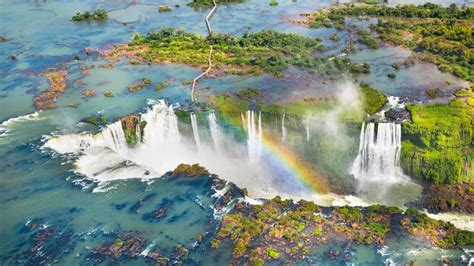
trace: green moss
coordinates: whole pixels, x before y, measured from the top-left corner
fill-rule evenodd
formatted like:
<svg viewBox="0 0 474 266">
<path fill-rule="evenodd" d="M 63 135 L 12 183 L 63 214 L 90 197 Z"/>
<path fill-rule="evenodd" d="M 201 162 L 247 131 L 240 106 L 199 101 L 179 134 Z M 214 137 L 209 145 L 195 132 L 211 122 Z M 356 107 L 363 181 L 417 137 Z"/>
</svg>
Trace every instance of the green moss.
<svg viewBox="0 0 474 266">
<path fill-rule="evenodd" d="M 413 122 L 405 122 L 403 125 L 403 131 L 404 139 L 402 143 L 401 162 L 402 168 L 413 177 L 437 183 L 444 183 L 451 184 L 465 181 L 469 182 L 473 182 L 473 177 L 469 176 L 472 171 L 473 165 L 472 146 L 471 146 L 473 135 L 473 108 L 469 106 L 461 99 L 455 100 L 448 104 L 420 105 L 408 105 L 407 108 L 410 112 Z"/>
<path fill-rule="evenodd" d="M 227 94 L 223 94 L 221 95 L 215 96 L 211 96 L 209 99 L 212 105 L 220 112 L 227 115 L 240 117 L 240 113 L 245 113 L 249 108 L 249 104 L 245 101 L 236 99 Z"/>
<path fill-rule="evenodd" d="M 379 91 L 371 87 L 367 84 L 365 83 L 361 83 L 360 87 L 362 96 L 363 98 L 363 109 L 369 114 L 373 114 L 380 110 L 387 101 L 387 99 L 385 95 Z"/>
<path fill-rule="evenodd" d="M 366 224 L 369 228 L 375 232 L 377 236 L 382 237 L 384 237 L 387 232 L 391 230 L 385 225 L 379 223 L 371 222 L 370 222 Z"/>
<path fill-rule="evenodd" d="M 277 259 L 280 258 L 280 253 L 277 251 L 273 249 L 269 249 L 267 253 L 268 256 L 273 259 Z"/>
<path fill-rule="evenodd" d="M 322 236 L 323 235 L 323 231 L 322 233 L 321 229 L 317 228 L 314 230 L 313 231 L 313 235 L 318 236 Z"/>
</svg>

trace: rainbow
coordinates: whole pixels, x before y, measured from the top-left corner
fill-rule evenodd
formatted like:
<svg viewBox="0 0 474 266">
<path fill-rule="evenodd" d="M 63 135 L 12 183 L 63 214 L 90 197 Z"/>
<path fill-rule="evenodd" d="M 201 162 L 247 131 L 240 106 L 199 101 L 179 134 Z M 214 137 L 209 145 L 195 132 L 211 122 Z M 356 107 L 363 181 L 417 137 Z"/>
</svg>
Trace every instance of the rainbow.
<svg viewBox="0 0 474 266">
<path fill-rule="evenodd" d="M 278 141 L 277 138 L 263 132 L 262 135 L 262 158 L 272 162 L 272 165 L 276 165 L 281 169 L 277 169 L 284 173 L 294 181 L 319 194 L 326 194 L 330 192 L 330 187 L 326 179 L 314 169 L 311 166 L 306 160 L 290 149 Z M 236 132 L 240 138 L 246 137 L 246 131 L 239 116 L 232 116 L 220 113 L 219 116 L 224 127 L 232 128 L 234 132 Z"/>
</svg>

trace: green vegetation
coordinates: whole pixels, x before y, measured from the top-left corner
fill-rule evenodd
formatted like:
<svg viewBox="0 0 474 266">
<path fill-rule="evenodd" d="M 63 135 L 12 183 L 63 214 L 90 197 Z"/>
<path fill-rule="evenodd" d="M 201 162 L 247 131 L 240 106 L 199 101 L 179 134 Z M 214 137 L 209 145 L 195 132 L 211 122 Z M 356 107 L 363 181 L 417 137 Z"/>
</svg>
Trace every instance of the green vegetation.
<svg viewBox="0 0 474 266">
<path fill-rule="evenodd" d="M 146 87 L 149 87 L 151 84 L 151 80 L 148 78 L 145 77 L 140 80 L 128 86 L 128 91 L 131 92 L 136 92 Z"/>
<path fill-rule="evenodd" d="M 271 0 L 269 4 L 271 6 L 278 6 L 279 5 L 278 1 L 274 0 Z"/>
<path fill-rule="evenodd" d="M 185 164 L 180 164 L 172 173 L 172 177 L 182 177 L 180 176 L 187 177 L 196 177 L 206 175 L 210 174 L 209 173 L 206 168 L 202 167 L 198 164 L 191 164 L 193 165 Z"/>
<path fill-rule="evenodd" d="M 106 11 L 102 9 L 96 9 L 95 11 L 91 12 L 87 11 L 82 13 L 80 12 L 76 13 L 72 18 L 73 21 L 102 21 L 106 20 L 108 16 Z"/>
<path fill-rule="evenodd" d="M 249 87 L 242 89 L 236 93 L 236 96 L 242 100 L 249 100 L 254 98 L 263 96 L 261 92 L 257 89 Z"/>
<path fill-rule="evenodd" d="M 162 90 L 163 89 L 164 89 L 170 85 L 171 81 L 167 80 L 164 81 L 160 82 L 159 82 L 156 84 L 155 89 L 158 91 Z"/>
<path fill-rule="evenodd" d="M 361 83 L 360 85 L 361 93 L 363 97 L 363 109 L 369 114 L 373 114 L 380 110 L 387 101 L 387 99 L 385 95 L 379 91 L 371 87 L 367 84 L 365 83 Z"/>
<path fill-rule="evenodd" d="M 170 62 L 188 64 L 194 66 L 206 66 L 209 52 L 209 46 L 213 44 L 213 63 L 217 69 L 222 69 L 229 74 L 249 74 L 256 75 L 264 72 L 271 73 L 278 76 L 279 72 L 286 70 L 290 64 L 308 70 L 333 75 L 348 71 L 355 73 L 367 73 L 371 68 L 367 65 L 352 64 L 349 58 L 334 58 L 318 57 L 313 54 L 324 48 L 320 43 L 319 39 L 305 37 L 295 34 L 287 34 L 269 30 L 253 33 L 246 33 L 240 38 L 222 34 L 214 34 L 212 38 L 205 38 L 199 35 L 188 33 L 184 31 L 169 28 L 150 32 L 146 37 L 135 34 L 127 49 L 131 50 L 136 49 L 140 51 L 136 54 L 140 59 L 150 62 Z"/>
<path fill-rule="evenodd" d="M 380 20 L 372 29 L 380 33 L 380 39 L 386 42 L 396 45 L 402 45 L 418 52 L 415 58 L 436 64 L 441 71 L 451 73 L 465 80 L 474 81 L 473 54 L 472 30 L 471 21 L 430 19 L 428 20 L 412 20 L 391 19 L 387 20 Z"/>
<path fill-rule="evenodd" d="M 172 11 L 172 7 L 171 7 L 167 5 L 160 5 L 158 11 L 161 12 L 167 12 Z"/>
<path fill-rule="evenodd" d="M 361 29 L 357 32 L 358 36 L 358 41 L 366 45 L 371 49 L 375 49 L 379 48 L 379 44 L 376 38 L 370 34 L 367 30 L 363 29 Z"/>
<path fill-rule="evenodd" d="M 268 252 L 268 256 L 273 259 L 278 259 L 280 257 L 280 253 L 278 251 L 271 249 L 269 249 Z"/>
<path fill-rule="evenodd" d="M 407 107 L 412 117 L 413 122 L 405 122 L 403 125 L 403 133 L 404 139 L 402 143 L 401 162 L 402 167 L 410 176 L 436 183 L 445 183 L 449 184 L 473 181 L 474 153 L 472 146 L 473 135 L 474 113 L 473 108 L 466 103 L 466 99 L 456 99 L 447 104 L 421 105 L 408 105 Z"/>
<path fill-rule="evenodd" d="M 82 120 L 82 122 L 88 123 L 97 126 L 103 126 L 107 125 L 107 117 L 103 115 L 101 116 L 94 116 L 88 117 Z"/>
<path fill-rule="evenodd" d="M 328 243 L 343 239 L 365 245 L 378 244 L 384 244 L 387 239 L 391 238 L 396 239 L 413 237 L 425 239 L 434 246 L 450 248 L 474 244 L 474 233 L 457 229 L 451 224 L 431 219 L 415 210 L 408 209 L 405 213 L 395 207 L 377 205 L 366 207 L 320 207 L 311 202 L 302 200 L 296 203 L 290 200 L 283 201 L 279 196 L 266 201 L 261 205 L 250 205 L 240 202 L 236 206 L 231 213 L 225 215 L 215 239 L 210 244 L 212 248 L 218 248 L 220 244 L 228 241 L 232 242 L 232 257 L 245 264 L 257 262 L 261 265 L 268 261 L 282 259 L 289 263 L 299 260 L 312 250 Z M 319 212 L 328 213 L 327 217 L 323 216 Z"/>
<path fill-rule="evenodd" d="M 192 2 L 188 3 L 189 6 L 194 7 L 204 7 L 209 6 L 210 8 L 213 4 L 212 5 L 212 0 L 192 0 Z M 216 2 L 217 4 L 222 3 L 241 3 L 247 1 L 245 0 L 216 0 Z"/>
<path fill-rule="evenodd" d="M 429 98 L 433 98 L 431 99 L 438 98 L 440 95 L 440 89 L 438 88 L 427 88 L 425 91 Z"/>
<path fill-rule="evenodd" d="M 474 8 L 470 7 L 458 8 L 454 3 L 448 7 L 428 3 L 420 6 L 406 5 L 394 7 L 376 6 L 363 6 L 347 5 L 319 11 L 310 17 L 308 24 L 312 27 L 330 27 L 343 28 L 345 16 L 374 16 L 379 18 L 378 23 L 370 28 L 380 34 L 379 38 L 387 43 L 405 46 L 419 53 L 415 56 L 421 60 L 436 64 L 441 71 L 451 73 L 466 80 L 474 81 L 473 53 L 472 28 L 472 21 L 474 17 Z M 378 44 L 376 39 L 364 30 L 360 30 L 358 40 L 372 48 L 376 48 Z"/>
<path fill-rule="evenodd" d="M 337 34 L 334 34 L 330 35 L 329 39 L 334 42 L 340 42 L 341 39 L 340 38 Z"/>
<path fill-rule="evenodd" d="M 136 145 L 142 139 L 139 139 L 139 136 L 143 136 L 143 132 L 145 125 L 146 127 L 146 122 L 144 121 L 140 121 L 140 119 L 138 115 L 129 115 L 122 118 L 121 117 L 122 130 L 123 128 L 125 138 L 128 145 L 132 147 Z M 137 134 L 137 132 L 138 131 L 141 133 Z"/>
<path fill-rule="evenodd" d="M 334 20 L 335 18 L 347 16 L 365 16 L 388 17 L 413 18 L 427 18 L 450 19 L 474 19 L 474 7 L 467 7 L 459 8 L 454 4 L 452 4 L 448 7 L 444 7 L 440 5 L 429 3 L 422 5 L 401 5 L 394 7 L 382 6 L 378 5 L 374 6 L 354 5 L 346 5 L 342 7 L 336 7 L 331 9 L 328 17 Z"/>
</svg>

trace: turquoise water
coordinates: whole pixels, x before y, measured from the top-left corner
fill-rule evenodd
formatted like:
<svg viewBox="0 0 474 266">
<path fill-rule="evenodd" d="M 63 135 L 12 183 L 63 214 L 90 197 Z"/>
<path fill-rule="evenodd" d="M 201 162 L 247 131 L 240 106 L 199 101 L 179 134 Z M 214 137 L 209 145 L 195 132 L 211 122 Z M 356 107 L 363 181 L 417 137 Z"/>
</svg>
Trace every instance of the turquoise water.
<svg viewBox="0 0 474 266">
<path fill-rule="evenodd" d="M 205 245 L 215 231 L 219 222 L 210 206 L 217 201 L 206 179 L 194 182 L 155 178 L 150 184 L 134 178 L 110 182 L 104 192 L 93 193 L 96 182 L 75 172 L 74 157 L 60 155 L 41 148 L 49 135 L 98 130 L 79 121 L 88 116 L 105 115 L 110 123 L 127 114 L 145 111 L 147 99 L 166 99 L 176 104 L 187 105 L 189 100 L 189 86 L 183 85 L 183 81 L 190 80 L 200 73 L 201 69 L 175 64 L 137 66 L 119 62 L 111 69 L 98 68 L 90 70 L 88 75 L 83 75 L 79 66 L 106 64 L 93 54 L 84 54 L 82 49 L 105 49 L 116 43 L 126 42 L 134 32 L 145 33 L 154 28 L 176 27 L 200 34 L 206 34 L 203 20 L 209 10 L 188 8 L 185 1 L 171 1 L 141 1 L 137 4 L 123 2 L 77 1 L 0 1 L 0 34 L 8 38 L 7 42 L 0 43 L 0 135 L 0 192 L 1 224 L 0 263 L 5 265 L 18 264 L 38 264 L 42 261 L 54 262 L 57 258 L 62 265 L 87 264 L 95 258 L 90 249 L 108 241 L 113 241 L 119 236 L 139 236 L 151 250 L 155 250 L 168 257 L 179 258 L 174 247 L 180 245 L 190 250 L 190 264 L 226 264 L 230 256 L 230 249 L 210 250 Z M 329 6 L 331 1 L 292 1 L 288 0 L 275 7 L 269 7 L 267 1 L 248 1 L 241 4 L 220 6 L 212 21 L 214 31 L 240 35 L 247 31 L 269 29 L 321 38 L 330 49 L 327 54 L 338 54 L 341 48 L 327 40 L 333 29 L 310 29 L 287 22 L 301 13 Z M 208 95 L 234 92 L 246 86 L 257 87 L 266 93 L 263 101 L 284 103 L 308 97 L 322 97 L 334 95 L 340 82 L 322 80 L 320 76 L 290 67 L 283 80 L 266 75 L 248 78 L 229 76 L 205 79 L 199 84 L 199 88 L 211 87 L 209 92 L 204 92 L 199 100 L 204 101 Z M 453 88 L 463 82 L 450 75 L 440 74 L 434 66 L 423 64 L 401 70 L 396 80 L 387 82 L 386 74 L 391 64 L 408 56 L 408 52 L 397 48 L 384 48 L 376 52 L 360 52 L 351 57 L 356 61 L 371 60 L 373 73 L 359 78 L 389 94 L 422 100 L 424 88 L 450 81 Z M 341 187 L 353 186 L 346 171 L 350 157 L 355 157 L 357 129 L 345 129 L 343 138 L 337 139 L 345 145 L 335 147 L 346 159 L 339 161 L 341 156 L 323 157 L 312 147 L 325 144 L 324 138 L 331 140 L 331 133 L 313 128 L 309 146 L 305 142 L 304 125 L 288 129 L 287 146 L 301 154 L 313 165 L 325 158 L 327 167 L 341 165 Z M 38 75 L 50 68 L 68 69 L 67 88 L 57 100 L 58 109 L 35 113 L 32 98 L 48 88 L 48 81 Z M 388 258 L 376 252 L 381 247 L 353 247 L 351 261 L 356 263 L 380 264 Z M 90 10 L 98 7 L 108 10 L 111 19 L 103 23 L 74 23 L 69 20 L 75 12 Z M 167 80 L 171 81 L 167 88 L 157 91 L 152 87 L 132 94 L 127 91 L 127 86 L 144 77 L 150 78 L 154 84 Z M 430 264 L 446 253 L 459 259 L 463 251 L 439 251 L 427 247 L 420 260 Z M 316 251 L 309 261 L 321 264 L 345 263 L 342 259 L 337 261 L 327 260 L 324 253 L 334 247 L 328 246 Z M 389 243 L 389 250 L 403 254 L 418 247 L 407 244 Z M 199 117 L 202 137 L 207 144 L 211 142 L 205 118 Z M 164 207 L 169 211 L 163 219 L 150 219 L 149 213 Z M 291 180 L 278 188 L 283 191 L 289 188 L 302 193 L 301 185 Z M 163 3 L 173 6 L 178 3 L 182 6 L 170 12 L 159 13 L 156 8 Z M 264 126 L 281 138 L 280 117 L 273 124 Z M 152 262 L 143 255 L 135 259 L 125 260 L 124 263 L 141 265 Z M 252 186 L 252 180 L 244 176 L 229 177 L 238 184 Z M 80 92 L 86 89 L 97 90 L 97 96 L 87 99 Z M 192 249 L 196 239 L 206 231 L 203 244 Z M 397 262 L 406 262 L 416 255 L 392 257 Z M 191 125 L 181 125 L 184 133 L 191 139 Z M 245 149 L 246 141 L 237 139 L 235 149 Z M 47 235 L 50 229 L 54 237 L 38 242 L 38 237 Z M 103 96 L 104 91 L 112 91 L 115 96 L 110 98 Z M 141 199 L 146 199 L 140 209 L 133 206 Z M 31 252 L 33 247 L 41 247 L 43 253 Z M 11 54 L 18 58 L 14 61 L 7 59 Z M 71 104 L 78 104 L 77 108 L 67 107 Z M 76 55 L 80 56 L 80 61 L 73 60 Z M 437 78 L 427 80 L 425 76 Z M 413 73 L 423 72 L 422 76 Z"/>
</svg>

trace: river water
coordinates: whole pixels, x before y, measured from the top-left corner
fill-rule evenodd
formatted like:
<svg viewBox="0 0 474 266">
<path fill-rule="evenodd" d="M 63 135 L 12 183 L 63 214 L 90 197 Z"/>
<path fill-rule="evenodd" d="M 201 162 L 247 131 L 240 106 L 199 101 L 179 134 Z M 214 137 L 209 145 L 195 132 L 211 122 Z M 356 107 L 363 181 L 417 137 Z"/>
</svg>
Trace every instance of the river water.
<svg viewBox="0 0 474 266">
<path fill-rule="evenodd" d="M 60 258 L 59 264 L 86 264 L 90 248 L 112 238 L 119 232 L 136 232 L 145 237 L 149 246 L 171 256 L 176 245 L 191 246 L 202 232 L 215 230 L 219 220 L 214 217 L 209 186 L 173 182 L 159 177 L 175 167 L 180 161 L 193 162 L 184 156 L 210 154 L 199 162 L 222 177 L 248 189 L 253 197 L 271 197 L 277 195 L 294 198 L 308 198 L 327 205 L 346 203 L 359 205 L 371 202 L 388 202 L 362 196 L 318 195 L 293 179 L 287 179 L 289 169 L 267 170 L 276 164 L 269 152 L 259 150 L 260 140 L 259 113 L 242 114 L 251 120 L 252 140 L 233 137 L 233 128 L 225 124 L 219 114 L 207 113 L 194 116 L 192 124 L 179 123 L 182 140 L 178 146 L 160 147 L 160 141 L 143 153 L 140 148 L 121 154 L 120 148 L 89 151 L 94 155 L 57 153 L 46 144 L 55 136 L 78 136 L 84 132 L 96 132 L 97 128 L 78 122 L 88 116 L 107 116 L 109 127 L 118 117 L 137 112 L 145 113 L 153 106 L 148 99 L 166 99 L 175 106 L 188 103 L 190 87 L 181 84 L 201 73 L 201 69 L 175 64 L 146 66 L 117 63 L 110 69 L 104 68 L 90 69 L 88 76 L 82 73 L 80 66 L 106 64 L 95 56 L 82 53 L 82 49 L 104 49 L 113 44 L 127 42 L 134 32 L 145 33 L 152 29 L 175 27 L 205 35 L 204 18 L 209 10 L 188 8 L 184 1 L 141 1 L 137 3 L 90 1 L 4 1 L 0 2 L 0 34 L 7 37 L 9 41 L 0 43 L 0 122 L 0 184 L 1 224 L 0 263 L 5 264 L 36 264 L 45 257 L 32 255 L 30 251 L 37 230 L 51 228 L 57 237 L 42 248 L 44 255 Z M 220 6 L 212 21 L 214 31 L 240 35 L 247 31 L 270 29 L 322 38 L 326 44 L 334 29 L 310 29 L 287 22 L 299 14 L 329 6 L 331 1 L 287 1 L 271 8 L 266 1 L 248 1 L 240 4 Z M 322 82 L 318 77 L 290 67 L 283 80 L 267 75 L 248 78 L 229 76 L 202 80 L 200 87 L 211 87 L 210 91 L 202 94 L 202 102 L 208 94 L 232 93 L 246 86 L 259 87 L 265 94 L 265 101 L 273 102 L 279 99 L 296 100 L 306 96 L 316 97 L 332 95 L 339 84 L 332 81 Z M 357 154 L 359 129 L 337 129 L 346 134 L 337 135 L 338 140 L 348 145 L 330 147 L 341 152 L 346 159 L 320 155 L 312 146 L 331 142 L 333 125 L 325 125 L 321 119 L 308 113 L 308 120 L 301 123 L 301 130 L 291 127 L 286 119 L 284 145 L 312 165 L 323 160 L 346 176 L 351 163 Z M 396 48 L 383 47 L 374 54 L 355 54 L 353 61 L 371 59 L 373 73 L 361 78 L 388 94 L 422 100 L 421 93 L 407 94 L 408 86 L 421 90 L 434 84 L 423 78 L 412 75 L 409 69 L 399 75 L 410 79 L 409 85 L 402 78 L 387 83 L 385 69 L 410 53 Z M 358 247 L 353 263 L 379 264 L 387 261 L 404 262 L 414 259 L 429 264 L 443 256 L 469 256 L 462 250 L 445 251 L 405 242 L 391 243 L 381 252 L 379 247 Z M 32 98 L 49 87 L 48 80 L 38 75 L 50 68 L 68 69 L 67 87 L 57 101 L 57 110 L 35 111 Z M 111 19 L 102 23 L 74 23 L 69 20 L 77 11 L 91 10 L 98 7 L 106 9 Z M 169 87 L 159 91 L 149 88 L 130 95 L 125 88 L 142 77 L 149 77 L 154 83 L 171 80 Z M 225 249 L 205 254 L 198 249 L 190 255 L 199 263 L 224 264 L 231 254 Z M 453 87 L 464 82 L 452 76 L 442 74 L 430 64 L 412 67 L 428 75 L 439 77 L 437 82 L 450 81 Z M 169 219 L 150 222 L 146 215 L 162 204 L 171 204 Z M 264 130 L 281 137 L 282 119 L 278 118 L 274 124 L 263 125 Z M 157 6 L 181 4 L 171 12 L 157 12 Z M 86 89 L 97 90 L 97 96 L 88 99 L 80 92 Z M 313 261 L 326 264 L 321 251 L 314 254 Z M 137 212 L 133 205 L 145 197 L 147 203 Z M 259 163 L 247 162 L 249 148 L 252 157 L 264 158 Z M 125 263 L 142 265 L 146 262 L 143 256 Z M 468 216 L 458 223 L 472 225 L 472 217 Z M 113 163 L 124 166 L 105 171 Z M 112 91 L 115 97 L 102 96 L 105 91 Z M 156 167 L 156 163 L 166 160 L 167 164 Z M 14 61 L 7 59 L 11 54 L 18 58 Z M 69 142 L 64 149 L 74 149 Z M 69 104 L 77 104 L 77 108 L 69 108 Z M 81 57 L 80 61 L 73 60 L 76 55 Z M 196 133 L 200 143 L 196 145 Z"/>
</svg>

